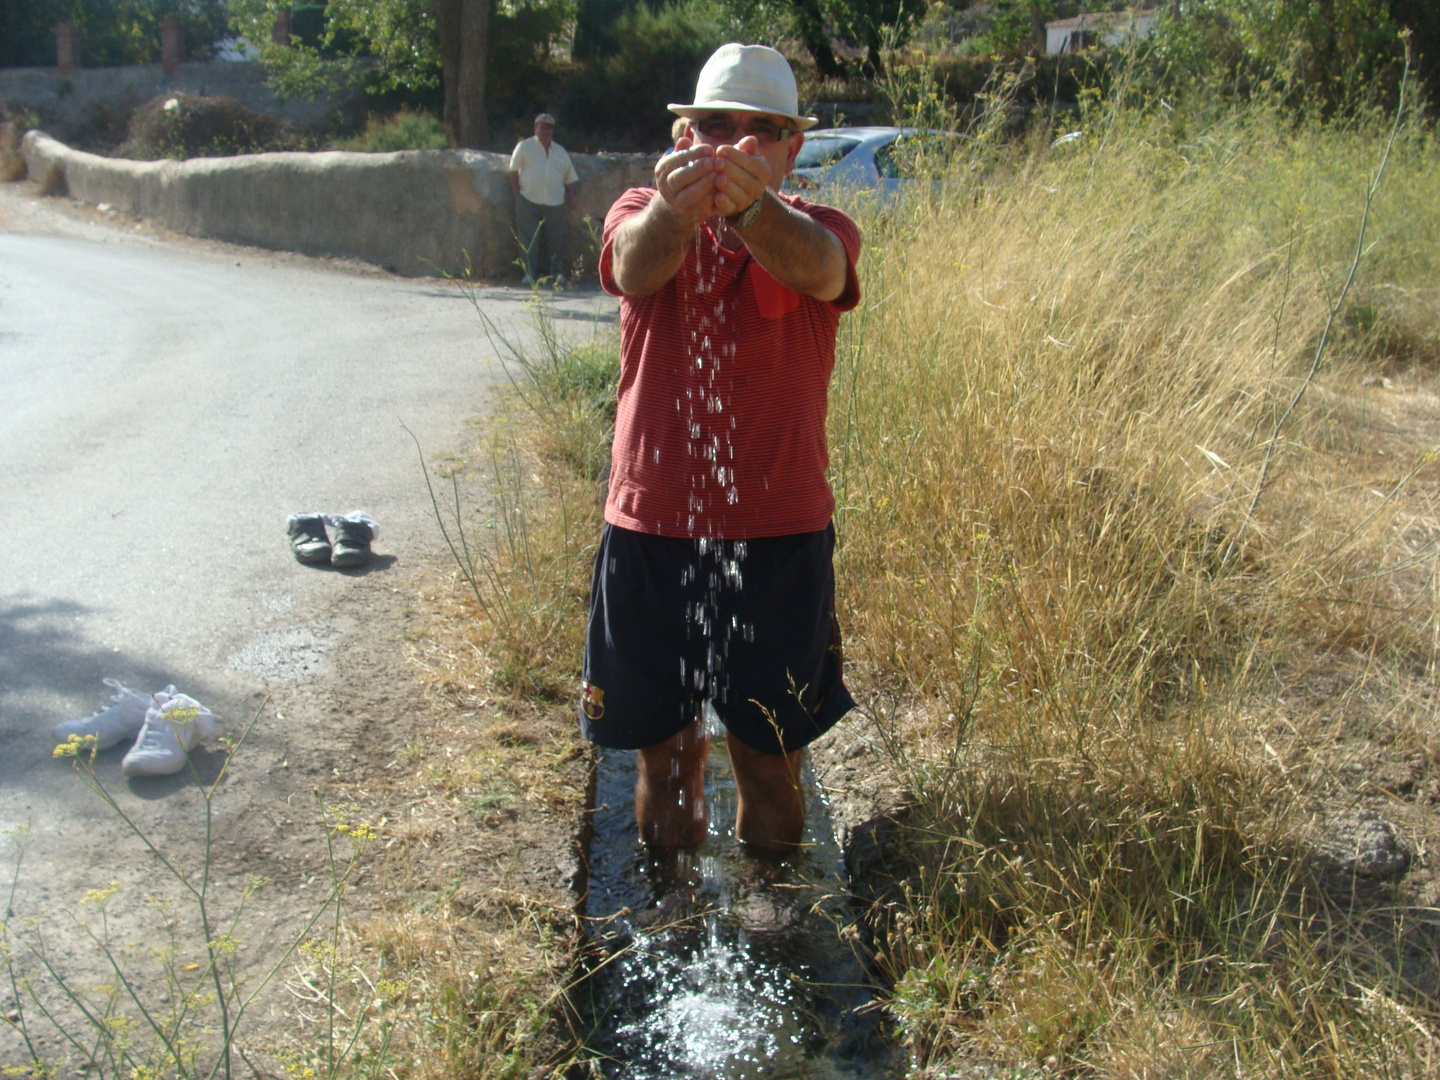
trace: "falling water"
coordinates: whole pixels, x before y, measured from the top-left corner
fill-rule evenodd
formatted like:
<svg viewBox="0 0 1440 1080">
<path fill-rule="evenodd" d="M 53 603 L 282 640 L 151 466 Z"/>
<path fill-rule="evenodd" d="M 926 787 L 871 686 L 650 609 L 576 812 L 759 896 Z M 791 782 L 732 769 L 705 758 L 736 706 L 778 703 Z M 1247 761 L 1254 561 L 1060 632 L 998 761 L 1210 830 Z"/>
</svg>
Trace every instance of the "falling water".
<svg viewBox="0 0 1440 1080">
<path fill-rule="evenodd" d="M 803 852 L 783 859 L 759 861 L 733 838 L 735 791 L 723 746 L 716 746 L 707 767 L 708 835 L 700 848 L 653 859 L 635 838 L 633 753 L 605 752 L 600 765 L 587 913 L 594 919 L 603 962 L 581 989 L 592 1049 L 603 1055 L 603 1074 L 617 1080 L 788 1078 L 799 1080 L 888 1077 L 896 1073 L 865 967 L 846 943 L 854 913 L 844 897 L 844 866 L 823 798 L 806 770 L 807 827 Z"/>
</svg>

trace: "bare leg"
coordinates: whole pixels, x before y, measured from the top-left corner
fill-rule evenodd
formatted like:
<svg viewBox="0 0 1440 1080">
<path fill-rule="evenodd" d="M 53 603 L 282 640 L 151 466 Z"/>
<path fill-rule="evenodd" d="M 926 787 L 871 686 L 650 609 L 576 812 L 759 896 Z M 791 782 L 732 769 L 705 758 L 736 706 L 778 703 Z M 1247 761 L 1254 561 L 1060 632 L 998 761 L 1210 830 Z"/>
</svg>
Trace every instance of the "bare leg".
<svg viewBox="0 0 1440 1080">
<path fill-rule="evenodd" d="M 804 751 L 799 750 L 786 755 L 766 753 L 752 749 L 727 731 L 727 743 L 738 794 L 736 834 L 740 840 L 759 849 L 780 852 L 792 851 L 798 847 L 802 837 L 804 817 L 804 802 L 799 780 Z"/>
<path fill-rule="evenodd" d="M 703 781 L 709 741 L 701 721 L 697 720 L 671 739 L 639 751 L 635 804 L 640 838 L 649 845 L 666 848 L 695 847 L 703 841 L 707 826 Z"/>
</svg>

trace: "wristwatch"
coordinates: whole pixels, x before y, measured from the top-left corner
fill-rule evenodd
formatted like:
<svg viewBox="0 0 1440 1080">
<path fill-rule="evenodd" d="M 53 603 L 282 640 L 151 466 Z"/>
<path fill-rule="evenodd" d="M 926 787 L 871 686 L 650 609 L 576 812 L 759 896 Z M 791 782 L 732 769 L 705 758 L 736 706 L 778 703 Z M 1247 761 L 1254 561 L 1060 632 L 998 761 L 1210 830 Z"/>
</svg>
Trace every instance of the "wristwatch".
<svg viewBox="0 0 1440 1080">
<path fill-rule="evenodd" d="M 745 230 L 755 223 L 761 212 L 768 189 L 744 209 L 732 215 L 727 216 L 725 220 L 731 227 L 737 230 Z"/>
</svg>

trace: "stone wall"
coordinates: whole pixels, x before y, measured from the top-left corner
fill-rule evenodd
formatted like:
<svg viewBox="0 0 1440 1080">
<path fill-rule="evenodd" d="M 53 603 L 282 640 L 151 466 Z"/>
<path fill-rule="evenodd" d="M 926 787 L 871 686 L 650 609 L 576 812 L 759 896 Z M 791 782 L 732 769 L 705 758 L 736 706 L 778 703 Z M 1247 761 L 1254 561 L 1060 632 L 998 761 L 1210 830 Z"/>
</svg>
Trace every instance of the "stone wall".
<svg viewBox="0 0 1440 1080">
<path fill-rule="evenodd" d="M 29 176 L 84 202 L 105 205 L 185 234 L 302 253 L 358 258 L 404 275 L 463 273 L 468 267 L 482 280 L 517 278 L 512 197 L 507 178 L 508 155 L 476 151 L 408 151 L 380 154 L 341 152 L 267 154 L 143 163 L 78 152 L 36 130 L 24 137 L 22 148 Z M 580 260 L 586 271 L 594 271 L 596 250 L 591 237 L 611 204 L 628 187 L 648 184 L 655 159 L 646 155 L 574 154 L 578 205 L 566 218 L 567 264 Z"/>
</svg>

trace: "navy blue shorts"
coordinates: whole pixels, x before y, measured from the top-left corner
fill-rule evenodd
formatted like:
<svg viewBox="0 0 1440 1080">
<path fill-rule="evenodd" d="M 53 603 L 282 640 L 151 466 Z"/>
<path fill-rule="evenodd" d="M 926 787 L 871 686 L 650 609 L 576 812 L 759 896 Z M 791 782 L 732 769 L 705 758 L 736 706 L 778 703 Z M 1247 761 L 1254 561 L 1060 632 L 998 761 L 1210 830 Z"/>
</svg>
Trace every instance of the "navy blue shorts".
<svg viewBox="0 0 1440 1080">
<path fill-rule="evenodd" d="M 843 683 L 840 633 L 834 609 L 833 526 L 817 532 L 743 541 L 679 539 L 639 533 L 606 523 L 595 562 L 580 705 L 582 733 L 589 741 L 613 749 L 642 749 L 669 739 L 696 719 L 708 699 L 729 731 L 751 748 L 770 753 L 794 752 L 830 728 L 855 704 Z"/>
</svg>

